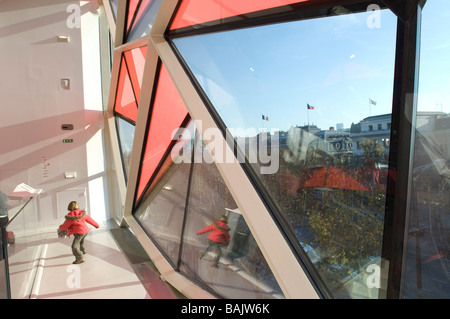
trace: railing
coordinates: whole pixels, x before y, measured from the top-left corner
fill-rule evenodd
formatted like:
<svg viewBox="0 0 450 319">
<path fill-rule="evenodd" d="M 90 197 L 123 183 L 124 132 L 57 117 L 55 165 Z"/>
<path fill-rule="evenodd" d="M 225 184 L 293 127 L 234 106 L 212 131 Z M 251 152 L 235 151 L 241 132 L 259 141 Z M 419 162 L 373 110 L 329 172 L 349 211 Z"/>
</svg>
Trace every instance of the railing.
<svg viewBox="0 0 450 319">
<path fill-rule="evenodd" d="M 34 277 L 36 272 L 42 241 L 40 237 L 42 237 L 41 233 L 36 226 L 35 220 L 37 220 L 37 210 L 36 205 L 29 205 L 34 197 L 19 199 L 17 206 L 9 210 L 8 215 L 11 216 L 7 222 L 1 225 L 0 262 L 0 299 L 24 299 L 30 296 Z"/>
</svg>

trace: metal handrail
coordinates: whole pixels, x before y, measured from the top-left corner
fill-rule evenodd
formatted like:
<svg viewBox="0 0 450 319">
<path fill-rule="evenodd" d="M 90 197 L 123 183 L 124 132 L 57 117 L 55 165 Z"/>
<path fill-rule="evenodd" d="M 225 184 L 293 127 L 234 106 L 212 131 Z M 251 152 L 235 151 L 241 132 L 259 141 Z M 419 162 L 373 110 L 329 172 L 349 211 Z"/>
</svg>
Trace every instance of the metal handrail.
<svg viewBox="0 0 450 319">
<path fill-rule="evenodd" d="M 9 264 L 8 248 L 7 232 L 7 228 L 14 220 L 24 209 L 28 204 L 34 197 L 30 197 L 27 201 L 13 217 L 8 220 L 6 224 L 0 227 L 0 234 L 2 243 L 2 247 L 0 247 L 3 251 L 3 256 L 5 263 L 5 271 L 6 287 L 6 291 L 7 299 L 11 299 L 11 285 L 10 281 Z"/>
<path fill-rule="evenodd" d="M 28 200 L 14 216 L 10 219 L 9 220 L 9 221 L 2 227 L 6 229 L 13 220 L 21 213 L 28 204 L 34 197 L 30 197 Z"/>
</svg>

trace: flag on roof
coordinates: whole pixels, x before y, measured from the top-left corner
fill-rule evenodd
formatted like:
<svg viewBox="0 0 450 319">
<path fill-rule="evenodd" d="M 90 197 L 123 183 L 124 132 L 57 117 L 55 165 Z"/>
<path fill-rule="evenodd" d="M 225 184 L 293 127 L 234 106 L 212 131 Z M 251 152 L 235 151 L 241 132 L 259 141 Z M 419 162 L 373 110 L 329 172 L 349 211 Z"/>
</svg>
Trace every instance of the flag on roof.
<svg viewBox="0 0 450 319">
<path fill-rule="evenodd" d="M 264 120 L 268 121 L 270 119 L 266 116 L 262 115 L 262 120 Z"/>
<path fill-rule="evenodd" d="M 377 102 L 371 99 L 369 99 L 369 104 L 376 105 L 377 103 Z"/>
<path fill-rule="evenodd" d="M 307 109 L 310 110 L 314 110 L 314 106 L 312 106 L 308 104 L 307 105 Z"/>
</svg>

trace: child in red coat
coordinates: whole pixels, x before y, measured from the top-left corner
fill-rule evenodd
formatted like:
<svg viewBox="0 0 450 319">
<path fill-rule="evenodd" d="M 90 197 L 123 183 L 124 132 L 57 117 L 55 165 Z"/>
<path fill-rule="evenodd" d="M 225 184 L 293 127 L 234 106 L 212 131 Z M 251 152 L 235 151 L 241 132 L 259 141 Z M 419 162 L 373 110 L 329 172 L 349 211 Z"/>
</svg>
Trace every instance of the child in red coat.
<svg viewBox="0 0 450 319">
<path fill-rule="evenodd" d="M 85 238 L 89 231 L 89 229 L 85 222 L 90 224 L 96 228 L 99 228 L 99 224 L 86 214 L 85 210 L 80 210 L 78 203 L 75 201 L 71 201 L 68 206 L 69 213 L 65 217 L 65 222 L 58 228 L 63 231 L 67 231 L 67 236 L 74 235 L 74 239 L 71 247 L 74 255 L 76 259 L 72 264 L 78 264 L 84 262 L 83 254 L 87 253 L 85 252 L 84 242 Z"/>
<path fill-rule="evenodd" d="M 228 218 L 224 215 L 219 218 L 218 221 L 196 232 L 197 235 L 203 234 L 207 232 L 211 232 L 208 236 L 209 245 L 208 246 L 199 259 L 202 259 L 210 249 L 214 249 L 216 252 L 216 256 L 213 262 L 212 266 L 218 268 L 218 262 L 222 255 L 221 247 L 229 245 L 230 237 L 229 233 L 230 229 L 228 225 L 227 226 Z"/>
</svg>

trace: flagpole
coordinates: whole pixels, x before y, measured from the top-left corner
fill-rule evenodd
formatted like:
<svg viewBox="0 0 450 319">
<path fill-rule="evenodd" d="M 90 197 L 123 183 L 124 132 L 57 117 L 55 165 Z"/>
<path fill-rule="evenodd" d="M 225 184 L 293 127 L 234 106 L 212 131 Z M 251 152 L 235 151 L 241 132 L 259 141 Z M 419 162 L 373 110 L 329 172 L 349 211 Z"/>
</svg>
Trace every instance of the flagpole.
<svg viewBox="0 0 450 319">
<path fill-rule="evenodd" d="M 377 102 L 369 98 L 369 116 L 371 116 L 371 105 L 376 105 L 377 103 Z"/>
<path fill-rule="evenodd" d="M 308 133 L 310 131 L 310 127 L 309 114 L 310 110 L 311 109 L 307 108 L 307 112 L 308 124 Z"/>
<path fill-rule="evenodd" d="M 308 102 L 307 105 L 307 111 L 308 127 L 308 132 L 310 132 L 310 120 L 309 115 L 310 115 L 309 113 L 310 111 L 313 107 L 310 106 Z"/>
</svg>

